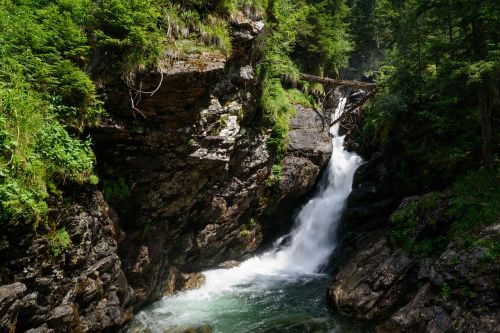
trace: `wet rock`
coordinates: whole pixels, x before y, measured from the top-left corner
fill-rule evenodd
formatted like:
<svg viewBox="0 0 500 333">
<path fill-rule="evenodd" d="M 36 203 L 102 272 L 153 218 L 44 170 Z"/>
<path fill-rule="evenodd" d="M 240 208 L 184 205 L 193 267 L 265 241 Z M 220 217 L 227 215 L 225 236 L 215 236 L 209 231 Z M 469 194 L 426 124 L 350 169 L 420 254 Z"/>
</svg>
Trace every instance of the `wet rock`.
<svg viewBox="0 0 500 333">
<path fill-rule="evenodd" d="M 25 332 L 27 333 L 52 333 L 55 331 L 52 329 L 48 328 L 47 324 L 43 324 L 43 325 L 37 328 L 30 329 Z"/>
<path fill-rule="evenodd" d="M 300 204 L 310 193 L 318 181 L 322 170 L 326 167 L 331 155 L 332 145 L 328 126 L 313 110 L 296 105 L 296 114 L 290 121 L 289 141 L 286 155 L 281 163 L 282 170 L 277 188 L 272 198 L 272 203 L 268 208 L 266 221 L 273 221 L 271 223 L 264 225 L 266 235 L 271 239 L 277 234 L 283 234 L 290 227 L 294 212 Z"/>
<path fill-rule="evenodd" d="M 294 318 L 283 320 L 278 320 L 274 321 L 270 324 L 271 328 L 265 328 L 260 332 L 271 333 L 283 332 L 290 333 L 301 333 L 305 332 L 326 333 L 329 331 L 328 322 L 323 318 L 315 318 L 307 317 L 303 318 L 299 317 L 300 318 Z"/>
<path fill-rule="evenodd" d="M 224 262 L 218 265 L 220 266 L 217 266 L 221 268 L 225 268 L 227 269 L 236 267 L 240 265 L 240 262 L 239 262 L 235 260 L 230 260 L 225 262 Z"/>
<path fill-rule="evenodd" d="M 300 106 L 296 106 L 296 114 L 291 120 L 290 125 L 288 153 L 291 155 L 310 159 L 315 165 L 322 167 L 330 159 L 332 147 L 328 125 L 311 109 L 304 108 Z"/>
<path fill-rule="evenodd" d="M 178 291 L 197 289 L 201 287 L 205 282 L 205 276 L 201 273 L 183 273 L 179 271 L 176 267 L 172 267 L 169 269 L 169 273 L 166 287 L 164 291 L 164 295 L 171 295 Z"/>
</svg>

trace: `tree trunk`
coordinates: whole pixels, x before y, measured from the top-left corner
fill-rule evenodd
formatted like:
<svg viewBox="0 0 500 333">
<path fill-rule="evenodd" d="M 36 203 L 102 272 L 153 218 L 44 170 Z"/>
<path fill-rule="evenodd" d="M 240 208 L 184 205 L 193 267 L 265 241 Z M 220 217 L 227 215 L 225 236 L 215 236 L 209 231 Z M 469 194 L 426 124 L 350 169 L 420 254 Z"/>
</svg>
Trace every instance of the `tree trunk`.
<svg viewBox="0 0 500 333">
<path fill-rule="evenodd" d="M 482 144 L 483 162 L 486 169 L 490 171 L 494 171 L 493 160 L 492 130 L 491 127 L 491 104 L 488 88 L 482 85 L 479 92 L 480 106 L 480 122 L 481 130 Z"/>
</svg>

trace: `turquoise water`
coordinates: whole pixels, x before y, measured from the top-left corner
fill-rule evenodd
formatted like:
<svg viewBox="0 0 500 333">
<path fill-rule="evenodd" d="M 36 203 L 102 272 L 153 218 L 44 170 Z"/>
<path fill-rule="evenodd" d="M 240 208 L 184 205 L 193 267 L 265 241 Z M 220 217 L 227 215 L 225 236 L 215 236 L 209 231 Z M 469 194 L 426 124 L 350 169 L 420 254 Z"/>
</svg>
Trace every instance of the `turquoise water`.
<svg viewBox="0 0 500 333">
<path fill-rule="evenodd" d="M 352 333 L 373 332 L 371 328 L 335 315 L 326 305 L 326 291 L 329 285 L 330 278 L 320 275 L 302 276 L 299 280 L 278 281 L 273 285 L 263 288 L 260 283 L 239 286 L 235 289 L 223 292 L 209 299 L 201 296 L 197 299 L 186 294 L 171 298 L 166 298 L 158 302 L 137 315 L 128 332 L 183 332 L 192 328 L 193 332 L 234 333 L 307 333 L 354 332 Z"/>
</svg>

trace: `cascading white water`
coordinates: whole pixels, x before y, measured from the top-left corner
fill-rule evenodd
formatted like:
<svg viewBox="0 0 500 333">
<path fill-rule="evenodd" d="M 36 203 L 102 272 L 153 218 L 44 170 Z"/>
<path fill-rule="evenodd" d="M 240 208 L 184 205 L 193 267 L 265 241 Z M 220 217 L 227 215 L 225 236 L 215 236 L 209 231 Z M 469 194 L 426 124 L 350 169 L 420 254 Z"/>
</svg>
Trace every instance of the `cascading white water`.
<svg viewBox="0 0 500 333">
<path fill-rule="evenodd" d="M 335 247 L 335 234 L 344 204 L 350 192 L 355 171 L 361 163 L 361 159 L 358 155 L 346 151 L 343 146 L 344 137 L 339 135 L 339 124 L 335 124 L 331 129 L 333 147 L 325 182 L 315 197 L 305 204 L 297 216 L 288 244 L 280 247 L 276 246 L 268 252 L 250 259 L 233 268 L 205 271 L 206 282 L 200 289 L 184 292 L 172 297 L 165 298 L 155 304 L 151 309 L 143 311 L 136 316 L 133 332 L 139 332 L 146 330 L 156 332 L 178 332 L 174 329 L 182 329 L 207 324 L 215 326 L 215 332 L 228 333 L 249 331 L 249 323 L 243 328 L 239 328 L 236 322 L 227 323 L 220 320 L 220 316 L 223 312 L 227 318 L 237 308 L 240 316 L 245 313 L 245 306 L 249 307 L 248 311 L 255 315 L 255 309 L 251 307 L 246 297 L 243 303 L 241 295 L 249 295 L 264 294 L 277 285 L 292 283 L 305 277 L 317 274 L 328 259 Z M 337 119 L 343 112 L 350 91 L 346 91 L 340 100 L 331 120 Z"/>
</svg>

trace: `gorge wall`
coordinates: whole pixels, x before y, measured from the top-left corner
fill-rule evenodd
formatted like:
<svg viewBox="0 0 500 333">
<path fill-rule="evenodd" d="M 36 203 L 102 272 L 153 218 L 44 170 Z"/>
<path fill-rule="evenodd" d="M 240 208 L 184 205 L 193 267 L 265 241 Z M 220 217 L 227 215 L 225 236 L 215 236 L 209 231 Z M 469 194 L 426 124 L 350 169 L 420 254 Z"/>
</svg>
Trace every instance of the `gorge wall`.
<svg viewBox="0 0 500 333">
<path fill-rule="evenodd" d="M 270 173 L 274 160 L 267 147 L 268 130 L 260 127 L 255 62 L 258 57 L 258 43 L 265 25 L 259 16 L 250 17 L 240 14 L 233 19 L 233 53 L 229 59 L 217 51 L 183 55 L 167 54 L 156 71 L 137 73 L 132 84 L 118 79 L 102 87 L 109 116 L 100 126 L 90 130 L 106 201 L 100 191 L 89 188 L 75 194 L 74 203 L 51 199 L 51 219 L 57 227 L 67 229 L 71 245 L 70 249 L 55 257 L 46 236 L 37 233 L 15 236 L 2 236 L 0 254 L 6 265 L 0 277 L 0 329 L 9 332 L 62 332 L 113 331 L 124 325 L 136 310 L 166 294 L 203 283 L 198 271 L 219 265 L 231 265 L 258 249 L 264 235 L 289 227 L 293 209 L 313 187 L 331 152 L 330 137 L 314 111 L 298 107 L 296 116 L 292 119 L 288 153 L 283 162 L 282 174 L 272 179 Z M 273 220 L 282 225 L 273 226 Z"/>
<path fill-rule="evenodd" d="M 495 252 L 500 240 L 499 223 L 480 227 L 472 245 L 464 245 L 463 239 L 448 240 L 447 235 L 456 217 L 450 213 L 453 199 L 449 189 L 405 198 L 394 188 L 398 186 L 391 180 L 391 174 L 396 170 L 390 157 L 379 152 L 369 152 L 366 157 L 368 161 L 358 169 L 352 191 L 343 215 L 342 235 L 335 259 L 335 271 L 332 284 L 328 292 L 328 300 L 334 309 L 345 316 L 375 323 L 377 332 L 498 332 L 500 325 L 500 311 L 498 279 L 500 261 Z M 407 227 L 398 228 L 398 223 Z"/>
</svg>

